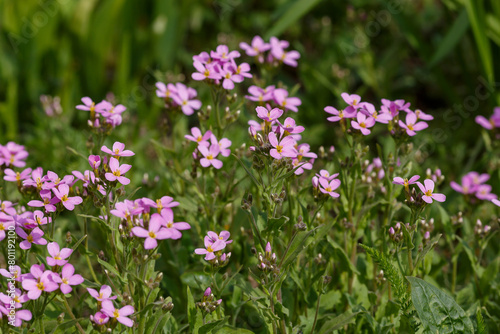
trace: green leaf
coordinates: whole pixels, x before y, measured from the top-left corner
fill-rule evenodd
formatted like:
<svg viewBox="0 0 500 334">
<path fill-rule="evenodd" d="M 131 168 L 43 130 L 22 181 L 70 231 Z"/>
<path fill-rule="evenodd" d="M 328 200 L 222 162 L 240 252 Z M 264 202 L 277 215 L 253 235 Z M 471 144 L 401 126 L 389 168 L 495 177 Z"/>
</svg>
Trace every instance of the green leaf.
<svg viewBox="0 0 500 334">
<path fill-rule="evenodd" d="M 477 322 L 477 333 L 480 334 L 485 334 L 487 333 L 487 329 L 485 324 L 484 319 L 482 315 L 480 307 L 478 307 L 477 310 L 476 314 Z"/>
<path fill-rule="evenodd" d="M 265 227 L 262 232 L 264 233 L 277 232 L 279 231 L 281 227 L 289 221 L 289 218 L 285 216 L 282 216 L 278 218 L 268 218 Z"/>
<path fill-rule="evenodd" d="M 311 240 L 310 238 L 311 234 L 319 227 L 317 227 L 312 230 L 308 231 L 302 231 L 297 233 L 290 246 L 287 253 L 285 258 L 282 260 L 282 264 L 281 268 L 284 268 L 293 261 L 297 259 L 297 257 L 304 247 L 306 247 Z M 285 270 L 282 271 L 285 272 Z"/>
<path fill-rule="evenodd" d="M 422 323 L 425 332 L 430 333 L 474 333 L 472 322 L 461 307 L 448 295 L 432 285 L 419 278 L 407 276 L 407 280 L 411 283 L 411 293 L 413 304 Z"/>
<path fill-rule="evenodd" d="M 200 271 L 193 272 L 189 271 L 185 271 L 180 277 L 181 281 L 188 286 L 192 288 L 202 289 L 210 285 L 211 279 L 209 275 L 205 273 Z"/>
<path fill-rule="evenodd" d="M 414 249 L 415 247 L 412 241 L 412 237 L 407 228 L 405 224 L 400 224 L 402 228 L 404 237 L 405 237 L 405 240 L 407 248 L 410 250 Z"/>
<path fill-rule="evenodd" d="M 200 327 L 199 332 L 199 334 L 207 334 L 214 330 L 215 330 L 223 325 L 229 318 L 230 317 L 225 317 L 225 318 L 218 320 L 213 321 Z M 219 331 L 215 332 L 218 333 Z"/>
<path fill-rule="evenodd" d="M 218 330 L 217 329 L 217 334 L 253 334 L 255 333 L 251 331 L 246 329 L 233 327 L 231 326 L 225 326 Z"/>
<path fill-rule="evenodd" d="M 194 302 L 194 299 L 192 295 L 189 287 L 187 287 L 187 309 L 189 325 L 192 334 L 198 334 L 199 329 L 202 325 L 203 322 L 201 312 L 196 306 Z"/>
<path fill-rule="evenodd" d="M 73 248 L 72 246 L 73 251 L 77 249 L 78 247 L 83 241 L 87 236 L 88 235 L 85 235 L 79 239 L 73 246 Z"/>
<path fill-rule="evenodd" d="M 118 270 L 113 266 L 109 263 L 104 261 L 99 258 L 97 258 L 98 262 L 103 266 L 110 272 L 116 276 L 123 284 L 128 284 L 128 280 L 125 277 L 125 275 L 120 274 Z"/>
<path fill-rule="evenodd" d="M 469 22 L 466 9 L 463 9 L 460 13 L 442 41 L 440 42 L 439 46 L 429 62 L 428 67 L 431 68 L 441 62 L 456 46 L 460 41 L 467 30 L 469 26 Z"/>
<path fill-rule="evenodd" d="M 238 158 L 235 154 L 232 154 L 232 156 L 234 156 L 244 169 L 246 172 L 251 178 L 258 187 L 262 187 L 261 186 L 260 182 L 256 179 L 252 172 L 246 167 L 242 160 Z"/>
<path fill-rule="evenodd" d="M 329 320 L 324 323 L 319 332 L 320 334 L 324 334 L 331 333 L 334 331 L 339 329 L 355 321 L 355 317 L 362 311 L 353 313 L 349 311 L 347 311 L 347 312 L 334 318 Z"/>
<path fill-rule="evenodd" d="M 273 36 L 278 36 L 299 19 L 308 12 L 316 5 L 321 1 L 319 0 L 298 0 L 293 3 L 274 25 L 265 35 L 265 39 L 268 39 Z M 287 7 L 290 2 L 283 4 Z"/>
</svg>

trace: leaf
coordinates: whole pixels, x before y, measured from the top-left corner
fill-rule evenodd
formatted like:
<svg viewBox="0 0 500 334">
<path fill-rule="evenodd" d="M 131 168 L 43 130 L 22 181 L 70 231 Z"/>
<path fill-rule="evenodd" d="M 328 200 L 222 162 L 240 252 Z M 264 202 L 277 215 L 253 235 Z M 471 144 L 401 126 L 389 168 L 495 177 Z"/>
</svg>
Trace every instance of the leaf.
<svg viewBox="0 0 500 334">
<path fill-rule="evenodd" d="M 407 280 L 411 283 L 411 293 L 413 304 L 423 325 L 425 331 L 431 333 L 468 333 L 473 334 L 474 332 L 471 320 L 467 316 L 465 312 L 454 300 L 454 299 L 439 289 L 419 278 L 407 276 Z"/>
<path fill-rule="evenodd" d="M 299 19 L 308 12 L 316 5 L 319 3 L 319 0 L 298 0 L 293 3 L 273 26 L 265 35 L 265 38 L 268 39 L 272 36 L 278 36 Z M 289 2 L 284 4 L 288 5 Z"/>
<path fill-rule="evenodd" d="M 211 279 L 209 275 L 203 272 L 199 271 L 194 272 L 188 271 L 186 271 L 180 276 L 181 282 L 192 288 L 204 289 L 202 288 L 208 286 L 209 286 L 211 281 Z"/>
<path fill-rule="evenodd" d="M 98 262 L 103 266 L 110 272 L 116 276 L 123 284 L 128 284 L 128 280 L 123 276 L 125 275 L 120 274 L 118 270 L 113 266 L 109 263 L 104 261 L 99 258 L 97 258 Z"/>
<path fill-rule="evenodd" d="M 422 251 L 423 252 L 419 252 L 416 258 L 414 268 L 417 268 L 419 264 L 419 262 L 425 259 L 425 257 L 429 251 L 433 249 L 434 247 L 438 242 L 441 236 L 441 234 L 438 235 L 431 239 Z"/>
<path fill-rule="evenodd" d="M 476 314 L 477 322 L 477 333 L 480 334 L 485 334 L 487 333 L 487 329 L 485 324 L 484 319 L 482 315 L 480 307 L 478 307 L 477 310 Z"/>
<path fill-rule="evenodd" d="M 197 308 L 194 302 L 194 299 L 192 295 L 189 287 L 187 287 L 187 309 L 189 325 L 192 334 L 198 334 L 199 329 L 202 325 L 203 320 L 202 319 L 201 311 Z"/>
<path fill-rule="evenodd" d="M 355 321 L 355 318 L 361 311 L 353 313 L 349 311 L 347 311 L 347 312 L 334 318 L 329 320 L 324 323 L 319 332 L 320 334 L 324 334 L 331 333 L 336 330 L 341 328 Z"/>
<path fill-rule="evenodd" d="M 77 249 L 77 248 L 83 241 L 87 236 L 88 235 L 85 235 L 77 241 L 73 246 L 73 248 L 72 246 L 73 251 Z"/>
<path fill-rule="evenodd" d="M 269 218 L 267 219 L 267 223 L 262 231 L 263 233 L 278 232 L 282 226 L 288 222 L 289 218 L 285 216 L 282 216 L 278 218 Z"/>
<path fill-rule="evenodd" d="M 200 327 L 199 332 L 199 334 L 207 334 L 214 330 L 215 330 L 223 325 L 229 318 L 230 317 L 225 317 L 225 318 L 218 320 L 213 321 Z"/>
<path fill-rule="evenodd" d="M 303 248 L 307 246 L 308 240 L 311 235 L 318 227 L 317 227 L 312 230 L 308 231 L 302 231 L 297 233 L 291 244 L 285 257 L 282 262 L 281 268 L 284 268 L 289 264 L 296 259 L 298 255 L 303 249 Z M 285 272 L 285 270 L 282 271 Z"/>
<path fill-rule="evenodd" d="M 217 334 L 253 334 L 255 333 L 251 331 L 246 329 L 240 328 L 236 328 L 231 326 L 227 326 L 227 325 L 221 328 L 222 329 L 217 330 Z"/>
<path fill-rule="evenodd" d="M 466 9 L 464 8 L 460 13 L 453 24 L 448 31 L 446 35 L 443 39 L 439 44 L 439 46 L 429 62 L 428 67 L 431 68 L 438 64 L 441 61 L 453 50 L 460 41 L 467 30 L 469 26 L 469 22 Z"/>
<path fill-rule="evenodd" d="M 256 179 L 252 172 L 246 167 L 242 160 L 238 158 L 235 154 L 232 154 L 237 160 L 245 170 L 246 172 L 251 178 L 258 187 L 262 187 L 261 186 L 260 182 Z"/>
</svg>

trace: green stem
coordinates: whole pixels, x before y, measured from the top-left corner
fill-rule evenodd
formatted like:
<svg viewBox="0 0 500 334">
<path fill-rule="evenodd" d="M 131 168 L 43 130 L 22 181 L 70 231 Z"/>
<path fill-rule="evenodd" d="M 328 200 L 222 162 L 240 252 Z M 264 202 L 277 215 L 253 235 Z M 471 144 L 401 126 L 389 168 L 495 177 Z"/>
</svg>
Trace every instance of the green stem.
<svg viewBox="0 0 500 334">
<path fill-rule="evenodd" d="M 76 318 L 71 310 L 71 309 L 68 303 L 66 298 L 63 295 L 63 301 L 66 308 L 70 316 L 75 322 L 79 332 L 82 334 L 85 334 L 85 332 L 79 323 L 76 319 Z"/>
<path fill-rule="evenodd" d="M 315 314 L 314 320 L 311 331 L 310 333 L 313 334 L 316 326 L 319 310 L 321 295 L 322 294 L 321 291 L 320 291 L 317 302 Z"/>
<path fill-rule="evenodd" d="M 248 209 L 248 213 L 250 217 L 250 220 L 255 230 L 261 246 L 263 250 L 265 249 L 265 245 L 263 240 L 262 238 L 256 222 L 254 217 L 251 211 L 249 210 Z"/>
</svg>

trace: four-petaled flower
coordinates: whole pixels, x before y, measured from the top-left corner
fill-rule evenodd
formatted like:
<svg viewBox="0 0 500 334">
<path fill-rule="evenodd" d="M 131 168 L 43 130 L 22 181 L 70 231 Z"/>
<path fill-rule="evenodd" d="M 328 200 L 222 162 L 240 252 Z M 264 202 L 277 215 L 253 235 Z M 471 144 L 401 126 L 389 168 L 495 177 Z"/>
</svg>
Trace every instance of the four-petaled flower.
<svg viewBox="0 0 500 334">
<path fill-rule="evenodd" d="M 66 209 L 71 211 L 74 209 L 75 205 L 79 205 L 83 202 L 82 198 L 79 196 L 69 197 L 69 190 L 70 190 L 69 186 L 65 184 L 61 184 L 58 188 L 52 188 L 52 192 L 53 191 L 55 196 L 61 201 L 63 205 Z"/>
<path fill-rule="evenodd" d="M 226 244 L 226 242 L 222 240 L 218 239 L 214 243 L 212 240 L 209 236 L 205 236 L 204 241 L 205 248 L 199 248 L 195 249 L 195 253 L 199 255 L 206 255 L 205 258 L 207 261 L 215 259 L 216 257 L 214 253 L 215 252 L 219 251 L 225 248 Z"/>
<path fill-rule="evenodd" d="M 112 301 L 108 300 L 102 301 L 102 308 L 101 312 L 105 313 L 108 316 L 114 318 L 119 322 L 124 325 L 128 327 L 133 327 L 133 320 L 127 317 L 128 316 L 134 313 L 134 309 L 132 305 L 127 305 L 119 309 L 115 308 Z"/>
<path fill-rule="evenodd" d="M 439 202 L 443 202 L 446 200 L 446 196 L 443 194 L 437 193 L 433 193 L 435 184 L 432 180 L 428 179 L 424 180 L 424 185 L 421 184 L 423 183 L 417 182 L 417 184 L 420 189 L 424 194 L 422 198 L 425 202 L 429 204 L 433 202 L 433 199 Z"/>
<path fill-rule="evenodd" d="M 144 245 L 144 249 L 152 249 L 156 248 L 158 244 L 157 240 L 167 239 L 172 237 L 172 233 L 167 229 L 162 226 L 162 220 L 155 217 L 155 219 L 152 217 L 149 223 L 149 230 L 144 229 L 143 227 L 138 226 L 132 227 L 132 233 L 136 236 L 142 238 L 146 238 Z M 156 213 L 152 216 L 159 214 Z"/>
<path fill-rule="evenodd" d="M 84 280 L 82 276 L 78 274 L 74 274 L 75 270 L 74 266 L 68 263 L 63 266 L 60 275 L 54 274 L 52 278 L 54 282 L 60 284 L 59 288 L 63 294 L 67 294 L 71 292 L 73 288 L 70 286 L 78 285 L 84 282 Z"/>
<path fill-rule="evenodd" d="M 119 161 L 115 158 L 111 157 L 113 158 L 110 159 L 109 166 L 111 170 L 112 171 L 105 174 L 105 178 L 109 181 L 117 181 L 122 184 L 124 185 L 128 185 L 130 183 L 130 179 L 127 178 L 122 175 L 129 171 L 132 166 L 128 164 L 125 164 L 119 165 Z"/>
</svg>

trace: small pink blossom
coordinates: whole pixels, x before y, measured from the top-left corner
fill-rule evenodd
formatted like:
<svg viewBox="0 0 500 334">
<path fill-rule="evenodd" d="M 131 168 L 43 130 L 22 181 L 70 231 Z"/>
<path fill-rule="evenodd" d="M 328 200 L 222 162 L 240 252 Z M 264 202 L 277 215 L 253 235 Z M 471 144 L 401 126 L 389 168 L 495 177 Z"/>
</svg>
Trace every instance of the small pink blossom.
<svg viewBox="0 0 500 334">
<path fill-rule="evenodd" d="M 194 127 L 192 128 L 191 129 L 191 135 L 185 135 L 184 137 L 189 140 L 195 142 L 199 144 L 206 143 L 208 143 L 208 139 L 211 137 L 212 133 L 209 129 L 203 135 L 198 127 Z"/>
<path fill-rule="evenodd" d="M 108 300 L 102 301 L 102 307 L 101 312 L 112 318 L 115 318 L 119 322 L 124 325 L 128 327 L 132 327 L 134 323 L 128 316 L 134 313 L 134 309 L 132 305 L 127 305 L 119 309 L 115 308 L 112 301 Z"/>
<path fill-rule="evenodd" d="M 91 296 L 97 300 L 97 301 L 102 302 L 106 300 L 113 300 L 117 298 L 117 296 L 112 296 L 111 298 L 112 291 L 111 287 L 107 285 L 102 285 L 99 292 L 98 293 L 95 289 L 89 288 L 87 288 L 87 290 Z"/>
<path fill-rule="evenodd" d="M 321 186 L 320 189 L 321 192 L 329 195 L 334 198 L 336 198 L 340 196 L 337 192 L 333 192 L 340 186 L 341 182 L 341 181 L 337 179 L 334 179 L 330 181 L 324 178 L 319 178 L 319 182 Z"/>
<path fill-rule="evenodd" d="M 433 193 L 435 184 L 432 180 L 428 179 L 424 180 L 424 185 L 421 184 L 423 183 L 417 182 L 417 184 L 420 189 L 424 194 L 422 198 L 425 202 L 429 204 L 433 202 L 433 199 L 439 202 L 443 202 L 446 200 L 446 196 L 443 194 L 437 193 Z"/>
<path fill-rule="evenodd" d="M 60 283 L 59 288 L 63 294 L 69 294 L 72 290 L 72 286 L 79 285 L 85 281 L 82 276 L 78 274 L 74 274 L 75 270 L 74 266 L 68 263 L 63 266 L 60 276 L 54 274 L 52 278 L 55 283 Z"/>
<path fill-rule="evenodd" d="M 57 189 L 53 187 L 52 191 L 53 191 L 55 196 L 61 201 L 63 205 L 66 209 L 71 211 L 74 209 L 75 205 L 79 205 L 83 202 L 82 198 L 79 196 L 69 197 L 69 190 L 70 190 L 69 186 L 65 184 L 61 184 Z"/>
<path fill-rule="evenodd" d="M 171 232 L 165 228 L 162 227 L 162 221 L 159 219 L 151 219 L 149 225 L 149 230 L 144 229 L 143 227 L 137 226 L 132 228 L 132 233 L 136 236 L 142 238 L 146 238 L 144 245 L 144 249 L 155 249 L 158 245 L 157 240 L 162 240 L 167 239 L 172 237 Z M 153 215 L 157 215 L 156 213 Z"/>
<path fill-rule="evenodd" d="M 274 99 L 277 104 L 281 107 L 287 110 L 292 110 L 290 111 L 298 112 L 298 108 L 297 107 L 301 105 L 301 101 L 299 98 L 295 97 L 288 97 L 288 91 L 284 89 L 280 88 L 273 90 Z"/>
<path fill-rule="evenodd" d="M 47 251 L 51 255 L 46 257 L 47 263 L 49 266 L 61 266 L 65 265 L 68 261 L 69 256 L 72 254 L 73 250 L 69 248 L 65 248 L 61 249 L 57 242 L 52 242 L 47 245 Z"/>
<path fill-rule="evenodd" d="M 351 121 L 351 124 L 354 129 L 360 130 L 363 135 L 368 135 L 372 132 L 368 129 L 375 125 L 375 119 L 372 117 L 368 117 L 363 113 L 359 112 L 356 117 L 356 121 Z"/>
<path fill-rule="evenodd" d="M 136 154 L 130 150 L 125 150 L 125 144 L 119 142 L 115 142 L 113 145 L 112 150 L 105 146 L 101 146 L 101 151 L 102 151 L 111 155 L 115 158 L 124 157 L 134 156 Z"/>
<path fill-rule="evenodd" d="M 205 236 L 204 240 L 205 248 L 199 248 L 195 249 L 195 253 L 199 255 L 205 255 L 205 260 L 209 261 L 215 259 L 216 257 L 214 253 L 215 252 L 219 251 L 225 248 L 226 244 L 227 243 L 222 240 L 218 240 L 214 242 L 212 240 L 209 236 Z"/>
<path fill-rule="evenodd" d="M 413 136 L 416 135 L 416 131 L 420 131 L 428 127 L 428 124 L 424 122 L 417 122 L 417 116 L 413 113 L 411 112 L 406 115 L 406 125 L 403 121 L 399 120 L 399 125 L 406 130 L 406 131 L 409 136 Z"/>
<path fill-rule="evenodd" d="M 198 146 L 198 150 L 202 155 L 204 157 L 200 159 L 200 162 L 201 166 L 205 167 L 209 167 L 211 164 L 215 169 L 220 169 L 223 165 L 222 161 L 216 158 L 218 155 L 220 151 L 219 145 L 213 145 L 213 144 L 208 147 L 201 145 Z"/>
<path fill-rule="evenodd" d="M 122 175 L 129 171 L 132 166 L 128 164 L 125 164 L 119 165 L 119 161 L 115 158 L 113 156 L 110 160 L 109 165 L 111 172 L 105 173 L 105 178 L 109 181 L 114 182 L 112 181 L 117 181 L 122 184 L 124 185 L 128 185 L 130 183 L 130 179 L 127 178 Z"/>
<path fill-rule="evenodd" d="M 30 249 L 32 244 L 42 245 L 46 245 L 47 244 L 47 240 L 43 239 L 44 232 L 39 228 L 37 227 L 30 231 L 28 235 L 22 228 L 18 227 L 16 228 L 16 232 L 22 239 L 26 239 L 24 241 L 20 242 L 19 247 L 22 249 Z"/>
<path fill-rule="evenodd" d="M 297 152 L 294 146 L 295 145 L 295 141 L 292 137 L 288 136 L 284 138 L 279 142 L 275 133 L 272 132 L 268 134 L 269 142 L 273 147 L 270 151 L 270 155 L 274 158 L 278 160 L 282 159 L 284 157 L 291 157 L 293 158 L 297 156 Z"/>
</svg>

